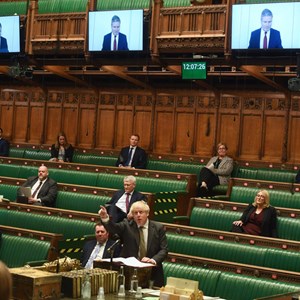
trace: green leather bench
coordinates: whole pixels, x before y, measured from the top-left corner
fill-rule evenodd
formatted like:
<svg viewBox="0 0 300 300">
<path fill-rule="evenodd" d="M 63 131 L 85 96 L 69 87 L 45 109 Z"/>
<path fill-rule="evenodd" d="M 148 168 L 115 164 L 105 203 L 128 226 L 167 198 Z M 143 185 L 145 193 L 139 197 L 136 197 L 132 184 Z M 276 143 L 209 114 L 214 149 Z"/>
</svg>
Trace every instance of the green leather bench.
<svg viewBox="0 0 300 300">
<path fill-rule="evenodd" d="M 239 244 L 232 242 L 191 236 L 174 234 L 167 232 L 168 246 L 170 252 L 181 254 L 220 260 L 259 266 L 284 270 L 298 272 L 300 268 L 300 253 L 297 251 L 290 251 L 281 249 L 277 249 L 260 246 L 241 244 Z"/>
<path fill-rule="evenodd" d="M 24 148 L 10 147 L 9 150 L 9 157 L 19 158 L 23 158 L 24 156 L 25 149 Z M 1 5 L 3 5 L 3 3 L 0 4 Z"/>
<path fill-rule="evenodd" d="M 286 293 L 300 290 L 300 285 L 295 284 L 286 282 L 280 282 L 269 279 L 250 277 L 242 275 L 231 273 L 222 272 L 220 275 L 216 290 L 216 294 L 215 295 L 225 299 L 236 300 L 251 300 L 259 298 L 273 295 Z"/>
<path fill-rule="evenodd" d="M 18 186 L 5 184 L 0 184 L 0 195 L 4 195 L 2 196 L 6 199 L 9 199 L 11 201 L 15 201 L 17 196 Z"/>
<path fill-rule="evenodd" d="M 176 263 L 164 262 L 163 266 L 165 282 L 167 277 L 172 277 L 183 278 L 198 281 L 199 283 L 199 289 L 203 291 L 204 295 L 215 297 L 218 297 L 230 300 L 249 300 L 285 293 L 296 291 L 300 291 L 300 285 L 286 282 L 281 282 L 264 278 L 256 278 L 256 277 L 213 270 Z"/>
<path fill-rule="evenodd" d="M 71 210 L 79 211 L 84 212 L 97 213 L 99 209 L 100 205 L 103 205 L 108 202 L 111 198 L 111 197 L 106 196 L 102 196 L 90 194 L 86 194 L 78 193 L 71 192 L 59 191 L 57 196 L 56 203 L 56 208 Z"/>
<path fill-rule="evenodd" d="M 145 9 L 149 8 L 149 0 L 137 0 L 133 1 L 127 0 L 128 1 L 110 0 L 101 0 L 103 1 L 98 1 L 96 2 L 97 4 L 96 10 L 100 10 L 98 11 L 105 10 L 113 10 L 132 9 Z"/>
<path fill-rule="evenodd" d="M 36 261 L 43 261 L 47 260 L 49 251 L 51 246 L 51 242 L 25 237 L 15 236 L 7 234 L 2 234 L 2 238 L 0 241 L 0 260 L 4 262 L 9 268 L 20 267 L 24 266 L 27 262 Z"/>
<path fill-rule="evenodd" d="M 237 170 L 235 176 L 235 177 L 240 178 L 254 179 L 259 180 L 263 180 L 279 182 L 286 182 L 291 183 L 295 182 L 296 173 L 298 172 L 294 171 L 291 171 L 274 169 L 254 168 L 243 167 L 239 166 Z"/>
<path fill-rule="evenodd" d="M 216 295 L 216 290 L 218 282 L 221 272 L 219 271 L 196 267 L 176 263 L 164 262 L 163 266 L 165 281 L 166 283 L 167 277 L 185 278 L 186 279 L 195 280 L 199 282 L 199 289 L 203 291 L 204 295 L 212 296 Z"/>
<path fill-rule="evenodd" d="M 0 15 L 3 16 L 8 16 L 16 14 L 19 15 L 26 15 L 27 11 L 26 9 L 27 7 L 27 1 L 20 1 L 2 2 L 1 0 L 0 5 Z"/>
<path fill-rule="evenodd" d="M 48 13 L 48 14 L 53 13 L 64 13 L 85 12 L 87 7 L 87 4 L 88 0 L 50 0 L 52 1 L 46 0 L 39 0 L 38 5 L 39 8 L 38 11 L 39 14 L 43 14 Z"/>
<path fill-rule="evenodd" d="M 49 150 L 31 149 L 25 149 L 23 158 L 27 159 L 40 160 L 49 160 L 51 158 L 51 154 Z"/>
<path fill-rule="evenodd" d="M 87 164 L 98 165 L 115 167 L 115 164 L 117 160 L 117 157 L 111 156 L 107 156 L 103 155 L 103 156 L 91 154 L 87 154 L 77 153 L 75 152 L 73 156 L 73 161 L 74 163 Z"/>
<path fill-rule="evenodd" d="M 34 230 L 43 231 L 54 233 L 63 234 L 63 240 L 59 242 L 60 255 L 64 256 L 68 256 L 79 259 L 81 250 L 84 242 L 84 236 L 88 234 L 94 234 L 94 222 L 70 218 L 67 218 L 43 214 L 38 214 L 27 212 L 23 212 L 12 210 L 0 209 L 0 225 L 12 226 Z"/>
<path fill-rule="evenodd" d="M 17 178 L 19 177 L 20 167 L 21 166 L 15 165 L 0 164 L 0 176 L 11 177 Z"/>
<path fill-rule="evenodd" d="M 268 189 L 270 196 L 270 202 L 272 206 L 278 207 L 282 207 L 300 209 L 300 193 L 291 193 L 291 191 L 278 190 L 274 189 Z M 247 203 L 251 203 L 254 199 L 259 189 L 257 188 L 251 187 L 237 186 L 233 186 L 230 195 L 229 200 L 232 202 Z"/>
<path fill-rule="evenodd" d="M 191 214 L 189 226 L 198 227 L 226 231 L 230 231 L 232 227 L 232 222 L 239 219 L 241 215 L 240 212 L 215 209 L 202 208 L 198 207 L 194 207 Z M 277 232 L 278 230 L 278 238 L 284 239 L 295 240 L 299 241 L 300 224 L 300 220 L 291 218 L 282 217 L 278 217 Z"/>
</svg>

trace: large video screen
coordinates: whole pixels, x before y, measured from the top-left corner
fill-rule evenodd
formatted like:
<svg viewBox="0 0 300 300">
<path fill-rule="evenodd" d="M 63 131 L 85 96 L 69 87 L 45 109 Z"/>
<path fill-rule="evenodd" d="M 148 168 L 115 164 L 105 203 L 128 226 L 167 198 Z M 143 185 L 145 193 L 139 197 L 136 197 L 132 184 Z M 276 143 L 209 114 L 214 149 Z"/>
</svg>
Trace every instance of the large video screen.
<svg viewBox="0 0 300 300">
<path fill-rule="evenodd" d="M 143 51 L 143 10 L 119 10 L 117 11 L 97 11 L 89 12 L 88 29 L 88 51 Z"/>
<path fill-rule="evenodd" d="M 6 53 L 19 53 L 20 51 L 20 20 L 19 16 L 1 16 L 0 19 L 0 52 L 1 54 Z"/>
<path fill-rule="evenodd" d="M 300 2 L 290 2 L 288 3 L 274 3 L 252 4 L 237 4 L 232 6 L 232 20 L 231 49 L 257 49 L 261 50 L 276 49 L 300 49 L 300 36 L 299 32 L 300 24 Z"/>
</svg>

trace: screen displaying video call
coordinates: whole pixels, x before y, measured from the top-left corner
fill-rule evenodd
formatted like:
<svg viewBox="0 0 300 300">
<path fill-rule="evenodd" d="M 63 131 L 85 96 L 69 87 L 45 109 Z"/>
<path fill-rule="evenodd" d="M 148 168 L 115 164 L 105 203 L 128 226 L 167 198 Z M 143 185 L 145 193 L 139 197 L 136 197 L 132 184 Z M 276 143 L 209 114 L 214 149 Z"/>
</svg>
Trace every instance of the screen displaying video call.
<svg viewBox="0 0 300 300">
<path fill-rule="evenodd" d="M 0 40 L 1 38 L 0 45 L 0 52 L 1 54 L 10 53 L 19 53 L 20 51 L 20 17 L 18 16 L 1 16 L 0 19 Z"/>
<path fill-rule="evenodd" d="M 300 49 L 300 36 L 299 32 L 300 24 L 300 2 L 287 2 L 283 3 L 274 3 L 252 4 L 237 4 L 232 6 L 231 49 L 271 49 Z"/>
<path fill-rule="evenodd" d="M 143 10 L 118 10 L 116 11 L 97 11 L 89 12 L 88 21 L 88 51 L 143 51 Z"/>
</svg>

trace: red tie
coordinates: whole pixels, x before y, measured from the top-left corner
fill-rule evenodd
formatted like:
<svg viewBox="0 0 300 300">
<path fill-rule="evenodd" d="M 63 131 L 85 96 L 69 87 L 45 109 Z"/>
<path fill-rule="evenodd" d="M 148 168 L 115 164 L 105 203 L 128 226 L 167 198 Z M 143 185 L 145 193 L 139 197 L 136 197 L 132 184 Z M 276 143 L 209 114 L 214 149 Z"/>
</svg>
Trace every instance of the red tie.
<svg viewBox="0 0 300 300">
<path fill-rule="evenodd" d="M 126 193 L 126 212 L 128 212 L 129 205 L 129 201 L 130 193 Z"/>
<path fill-rule="evenodd" d="M 117 50 L 117 46 L 116 35 L 114 35 L 113 49 L 115 52 Z"/>
<path fill-rule="evenodd" d="M 265 34 L 263 42 L 263 49 L 267 49 L 267 32 L 265 32 Z"/>
</svg>

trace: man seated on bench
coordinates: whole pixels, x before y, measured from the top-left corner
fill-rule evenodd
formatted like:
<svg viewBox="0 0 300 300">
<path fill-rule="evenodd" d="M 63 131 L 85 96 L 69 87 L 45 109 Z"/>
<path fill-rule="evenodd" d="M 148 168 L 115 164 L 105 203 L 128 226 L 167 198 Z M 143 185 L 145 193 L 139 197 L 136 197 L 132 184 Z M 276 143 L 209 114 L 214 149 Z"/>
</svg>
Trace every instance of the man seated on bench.
<svg viewBox="0 0 300 300">
<path fill-rule="evenodd" d="M 48 168 L 45 166 L 40 166 L 38 170 L 38 176 L 29 177 L 25 183 L 19 188 L 18 193 L 17 202 L 24 202 L 24 197 L 26 201 L 27 199 L 27 203 L 30 204 L 45 206 L 54 207 L 57 195 L 58 188 L 57 187 L 57 183 L 52 179 L 49 176 Z M 22 187 L 28 188 L 30 194 L 24 195 L 24 189 Z"/>
<path fill-rule="evenodd" d="M 120 244 L 117 242 L 109 238 L 109 233 L 101 223 L 95 223 L 95 239 L 89 240 L 84 244 L 83 251 L 81 259 L 81 264 L 83 268 L 89 269 L 93 269 L 93 261 L 98 259 L 107 258 L 116 257 L 118 257 L 120 253 Z"/>
<path fill-rule="evenodd" d="M 110 201 L 106 203 L 107 210 L 111 218 L 114 222 L 119 222 L 126 218 L 131 206 L 134 202 L 142 200 L 147 201 L 144 195 L 135 190 L 136 182 L 136 178 L 131 175 L 124 177 L 124 189 L 119 190 L 115 192 Z"/>
</svg>

